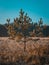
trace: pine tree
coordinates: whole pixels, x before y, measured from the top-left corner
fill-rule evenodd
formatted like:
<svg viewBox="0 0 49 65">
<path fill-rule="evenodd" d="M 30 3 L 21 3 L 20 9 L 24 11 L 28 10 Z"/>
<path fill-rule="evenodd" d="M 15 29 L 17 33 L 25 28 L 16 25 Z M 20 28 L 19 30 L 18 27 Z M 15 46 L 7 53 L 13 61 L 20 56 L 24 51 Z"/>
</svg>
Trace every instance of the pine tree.
<svg viewBox="0 0 49 65">
<path fill-rule="evenodd" d="M 15 18 L 13 24 L 10 24 L 10 19 L 7 19 L 7 22 L 8 26 L 6 28 L 8 29 L 8 33 L 11 38 L 13 39 L 18 38 L 18 39 L 16 40 L 21 41 L 22 38 L 24 38 L 24 42 L 23 40 L 24 44 L 24 52 L 26 49 L 26 42 L 27 34 L 28 34 L 33 37 L 37 36 L 38 38 L 38 36 L 42 37 L 43 35 L 43 29 L 47 28 L 45 27 L 47 26 L 43 26 L 43 21 L 41 17 L 39 20 L 39 21 L 33 24 L 32 20 L 27 14 L 26 12 L 26 15 L 22 9 L 20 9 L 19 15 L 20 13 L 19 17 Z M 33 26 L 33 28 L 32 32 L 28 31 L 29 27 L 30 27 Z"/>
<path fill-rule="evenodd" d="M 8 21 L 7 25 L 9 26 L 5 27 L 8 29 L 8 32 L 7 32 L 9 36 L 13 39 L 14 38 L 16 33 L 13 27 L 10 23 L 10 19 L 7 19 L 7 23 Z"/>
</svg>

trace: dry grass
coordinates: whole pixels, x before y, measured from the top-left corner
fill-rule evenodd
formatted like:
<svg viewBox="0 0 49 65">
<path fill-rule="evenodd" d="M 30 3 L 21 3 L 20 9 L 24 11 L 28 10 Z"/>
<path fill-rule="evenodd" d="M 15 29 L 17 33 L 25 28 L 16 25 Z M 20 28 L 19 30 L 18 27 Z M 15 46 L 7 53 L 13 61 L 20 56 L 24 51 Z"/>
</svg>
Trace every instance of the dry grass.
<svg viewBox="0 0 49 65">
<path fill-rule="evenodd" d="M 1 39 L 0 37 L 0 63 L 8 63 L 12 62 L 13 64 L 13 62 L 18 63 L 25 63 L 27 65 L 34 65 L 32 64 L 39 65 L 43 65 L 41 64 L 45 65 L 43 64 L 49 64 L 49 39 L 48 41 L 49 37 L 48 39 L 46 37 L 45 39 L 43 38 L 38 39 L 40 40 L 35 41 L 33 37 L 33 40 L 30 40 L 26 42 L 26 50 L 24 53 L 24 43 L 22 41 L 18 42 L 15 40 L 17 39 L 13 40 L 11 39 L 10 41 L 10 39 L 6 37 L 2 37 Z M 18 65 L 18 64 L 17 63 L 17 65 Z"/>
</svg>

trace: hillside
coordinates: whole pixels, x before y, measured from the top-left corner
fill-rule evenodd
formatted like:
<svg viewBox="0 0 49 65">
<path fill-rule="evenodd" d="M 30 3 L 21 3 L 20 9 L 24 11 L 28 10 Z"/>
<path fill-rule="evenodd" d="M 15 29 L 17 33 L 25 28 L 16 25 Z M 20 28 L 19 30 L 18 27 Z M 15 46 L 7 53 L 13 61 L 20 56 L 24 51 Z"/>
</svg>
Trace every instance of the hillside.
<svg viewBox="0 0 49 65">
<path fill-rule="evenodd" d="M 0 37 L 7 37 L 8 36 L 7 31 L 7 30 L 4 25 L 0 25 Z"/>
</svg>

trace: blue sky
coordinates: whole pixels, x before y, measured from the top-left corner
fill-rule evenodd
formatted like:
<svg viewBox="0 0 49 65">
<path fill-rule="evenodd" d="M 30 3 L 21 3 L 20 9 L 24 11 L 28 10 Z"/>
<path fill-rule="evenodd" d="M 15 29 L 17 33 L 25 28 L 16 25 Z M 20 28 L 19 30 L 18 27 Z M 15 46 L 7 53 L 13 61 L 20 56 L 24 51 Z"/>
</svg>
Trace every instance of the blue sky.
<svg viewBox="0 0 49 65">
<path fill-rule="evenodd" d="M 11 22 L 13 22 L 13 19 L 17 17 L 18 15 L 19 17 L 19 10 L 22 8 L 25 12 L 26 14 L 26 11 L 31 18 L 32 18 L 33 22 L 35 22 L 39 20 L 39 18 L 43 17 L 41 18 L 43 18 L 43 23 L 49 25 L 49 0 L 0 0 L 0 24 L 6 23 L 6 19 L 9 18 L 11 19 Z"/>
</svg>

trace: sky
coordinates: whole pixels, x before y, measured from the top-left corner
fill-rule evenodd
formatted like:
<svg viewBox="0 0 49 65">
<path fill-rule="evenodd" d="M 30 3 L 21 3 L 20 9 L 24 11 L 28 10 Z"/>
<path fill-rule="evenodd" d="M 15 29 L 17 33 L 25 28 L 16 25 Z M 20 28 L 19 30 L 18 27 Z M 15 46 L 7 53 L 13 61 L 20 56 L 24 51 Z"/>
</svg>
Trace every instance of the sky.
<svg viewBox="0 0 49 65">
<path fill-rule="evenodd" d="M 13 21 L 13 19 L 19 16 L 19 12 L 21 8 L 22 8 L 25 13 L 28 13 L 28 16 L 33 19 L 31 20 L 34 22 L 38 22 L 39 18 L 43 18 L 43 22 L 44 24 L 49 25 L 49 0 L 0 0 L 0 24 L 2 24 L 6 23 L 6 19 L 9 19 L 9 17 L 12 23 Z"/>
</svg>

